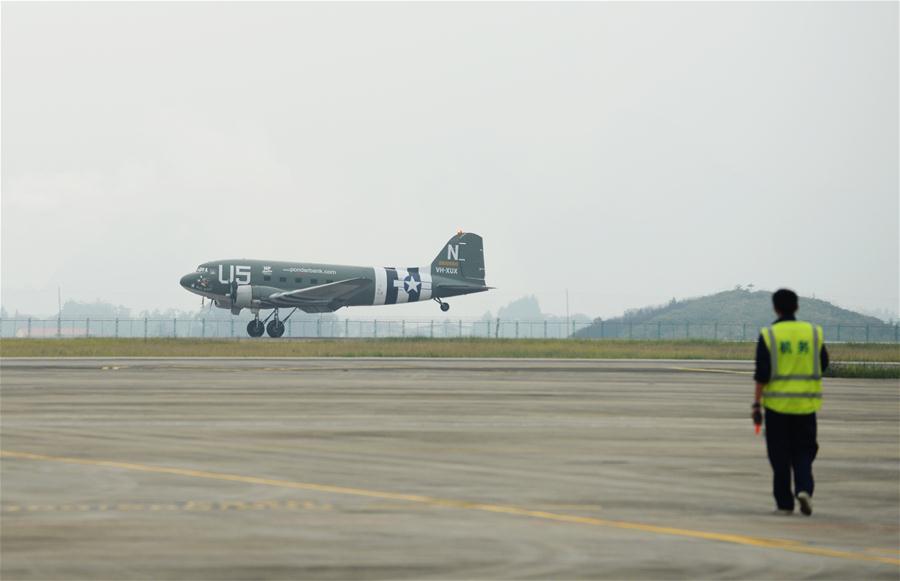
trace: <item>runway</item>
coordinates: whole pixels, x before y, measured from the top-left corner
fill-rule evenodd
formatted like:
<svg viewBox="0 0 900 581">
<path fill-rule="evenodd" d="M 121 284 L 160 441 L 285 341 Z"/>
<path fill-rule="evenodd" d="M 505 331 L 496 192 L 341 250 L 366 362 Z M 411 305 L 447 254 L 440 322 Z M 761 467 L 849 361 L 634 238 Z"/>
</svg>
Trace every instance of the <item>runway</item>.
<svg viewBox="0 0 900 581">
<path fill-rule="evenodd" d="M 900 567 L 900 395 L 896 380 L 825 380 L 825 406 L 820 416 L 814 516 L 775 517 L 763 437 L 755 436 L 749 418 L 753 384 L 747 362 L 386 359 L 2 359 L 0 575 L 4 579 L 153 579 L 610 578 L 898 578 Z"/>
</svg>

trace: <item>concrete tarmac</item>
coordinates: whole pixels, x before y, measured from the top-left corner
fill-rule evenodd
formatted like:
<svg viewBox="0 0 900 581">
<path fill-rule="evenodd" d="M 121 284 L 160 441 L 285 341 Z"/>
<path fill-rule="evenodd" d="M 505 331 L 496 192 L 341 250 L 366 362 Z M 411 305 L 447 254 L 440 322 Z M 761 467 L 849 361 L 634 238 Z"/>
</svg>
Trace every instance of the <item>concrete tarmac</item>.
<svg viewBox="0 0 900 581">
<path fill-rule="evenodd" d="M 900 566 L 900 391 L 895 380 L 825 380 L 825 406 L 820 415 L 814 515 L 772 516 L 771 478 L 763 437 L 754 435 L 749 416 L 753 388 L 749 365 L 743 362 L 339 359 L 127 359 L 4 360 L 0 363 L 2 472 L 0 476 L 0 575 L 4 579 L 65 579 L 698 578 L 899 578 Z"/>
</svg>

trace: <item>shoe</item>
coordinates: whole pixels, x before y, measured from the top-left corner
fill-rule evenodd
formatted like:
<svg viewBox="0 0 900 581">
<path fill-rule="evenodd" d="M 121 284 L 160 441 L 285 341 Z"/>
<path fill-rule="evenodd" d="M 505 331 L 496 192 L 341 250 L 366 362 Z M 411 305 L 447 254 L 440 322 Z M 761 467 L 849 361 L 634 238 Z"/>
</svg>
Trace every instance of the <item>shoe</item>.
<svg viewBox="0 0 900 581">
<path fill-rule="evenodd" d="M 771 514 L 778 516 L 789 516 L 793 515 L 793 510 L 781 509 L 777 509 Z"/>
<path fill-rule="evenodd" d="M 811 497 L 809 493 L 805 491 L 797 492 L 797 499 L 800 505 L 800 512 L 806 516 L 810 516 L 812 513 L 812 501 Z"/>
</svg>

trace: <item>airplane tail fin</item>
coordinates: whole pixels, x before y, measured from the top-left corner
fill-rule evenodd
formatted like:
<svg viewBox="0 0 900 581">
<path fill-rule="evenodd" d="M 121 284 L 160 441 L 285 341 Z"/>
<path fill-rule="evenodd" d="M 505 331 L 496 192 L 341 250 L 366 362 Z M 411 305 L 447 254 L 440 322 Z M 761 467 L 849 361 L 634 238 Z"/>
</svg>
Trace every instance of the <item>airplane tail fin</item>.
<svg viewBox="0 0 900 581">
<path fill-rule="evenodd" d="M 432 274 L 450 278 L 458 278 L 466 281 L 484 286 L 485 272 L 482 236 L 472 233 L 464 233 L 460 232 L 448 241 L 432 263 L 431 268 Z"/>
</svg>

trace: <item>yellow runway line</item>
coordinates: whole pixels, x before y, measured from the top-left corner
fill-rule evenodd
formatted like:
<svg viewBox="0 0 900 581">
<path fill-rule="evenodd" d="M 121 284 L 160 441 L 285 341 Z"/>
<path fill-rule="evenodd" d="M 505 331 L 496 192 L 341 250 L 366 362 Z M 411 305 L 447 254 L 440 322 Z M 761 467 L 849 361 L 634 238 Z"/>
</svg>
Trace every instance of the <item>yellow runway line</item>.
<svg viewBox="0 0 900 581">
<path fill-rule="evenodd" d="M 900 566 L 900 559 L 871 554 L 816 547 L 793 541 L 704 531 L 556 513 L 513 506 L 491 504 L 383 491 L 240 475 L 171 467 L 156 466 L 108 460 L 96 460 L 0 450 L 0 457 L 30 460 L 49 461 L 153 473 L 242 483 L 336 494 L 404 501 L 434 506 L 524 517 L 558 522 L 637 531 L 661 535 L 682 537 L 779 550 L 790 552 L 858 561 L 868 561 Z"/>
</svg>

